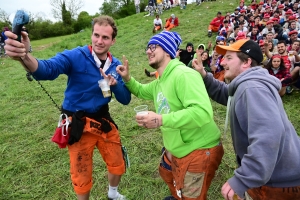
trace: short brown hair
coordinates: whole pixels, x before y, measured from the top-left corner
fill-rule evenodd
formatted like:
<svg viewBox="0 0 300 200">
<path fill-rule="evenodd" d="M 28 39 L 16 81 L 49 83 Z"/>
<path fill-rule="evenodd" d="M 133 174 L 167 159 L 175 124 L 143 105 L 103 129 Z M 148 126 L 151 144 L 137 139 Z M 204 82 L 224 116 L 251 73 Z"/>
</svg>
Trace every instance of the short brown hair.
<svg viewBox="0 0 300 200">
<path fill-rule="evenodd" d="M 253 59 L 249 56 L 246 54 L 242 52 L 237 52 L 237 57 L 243 62 L 244 62 L 248 61 L 249 57 L 252 61 L 251 63 L 251 67 L 253 67 L 258 66 L 258 65 L 257 61 Z"/>
<path fill-rule="evenodd" d="M 107 26 L 108 25 L 112 27 L 113 31 L 112 35 L 112 39 L 114 39 L 117 35 L 117 29 L 114 19 L 112 17 L 105 15 L 101 15 L 93 19 L 93 24 L 92 31 L 93 33 L 95 24 Z"/>
</svg>

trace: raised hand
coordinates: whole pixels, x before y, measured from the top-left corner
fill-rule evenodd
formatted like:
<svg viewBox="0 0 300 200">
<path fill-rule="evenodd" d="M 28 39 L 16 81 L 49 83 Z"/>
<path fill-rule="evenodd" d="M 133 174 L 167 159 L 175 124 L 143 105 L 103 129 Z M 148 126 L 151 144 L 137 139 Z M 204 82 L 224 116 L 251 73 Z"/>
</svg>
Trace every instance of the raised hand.
<svg viewBox="0 0 300 200">
<path fill-rule="evenodd" d="M 22 42 L 17 41 L 18 36 L 13 33 L 9 31 L 6 31 L 5 34 L 6 35 L 8 39 L 6 41 L 5 39 L 5 44 L 4 48 L 6 52 L 7 55 L 13 59 L 14 59 L 18 60 L 20 57 L 24 57 L 29 51 L 30 47 L 30 41 L 27 33 L 25 32 L 21 32 L 22 38 Z"/>
<path fill-rule="evenodd" d="M 179 57 L 181 52 L 181 50 L 178 50 L 176 53 L 176 57 Z"/>
<path fill-rule="evenodd" d="M 123 59 L 123 65 L 121 65 L 117 66 L 117 69 L 116 70 L 118 74 L 120 74 L 124 81 L 127 82 L 130 80 L 129 68 L 128 61 L 124 55 L 123 56 L 122 61 Z"/>
<path fill-rule="evenodd" d="M 206 76 L 206 72 L 203 65 L 201 58 L 202 57 L 197 57 L 197 59 L 193 59 L 192 62 L 192 67 L 200 73 L 202 77 L 205 77 Z"/>
<path fill-rule="evenodd" d="M 110 74 L 106 75 L 103 70 L 103 69 L 100 68 L 100 72 L 104 78 L 104 79 L 108 79 L 108 84 L 111 86 L 113 86 L 117 84 L 117 80 L 112 76 Z"/>
</svg>

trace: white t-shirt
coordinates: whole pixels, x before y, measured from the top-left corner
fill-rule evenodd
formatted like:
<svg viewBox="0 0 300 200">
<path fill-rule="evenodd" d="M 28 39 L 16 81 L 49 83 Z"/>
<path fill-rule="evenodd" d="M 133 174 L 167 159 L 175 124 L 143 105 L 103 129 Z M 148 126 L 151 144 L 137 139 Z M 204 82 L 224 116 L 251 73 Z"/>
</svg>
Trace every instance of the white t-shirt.
<svg viewBox="0 0 300 200">
<path fill-rule="evenodd" d="M 159 19 L 155 18 L 153 22 L 154 26 L 157 25 L 161 25 L 162 27 L 162 21 L 159 17 Z"/>
</svg>

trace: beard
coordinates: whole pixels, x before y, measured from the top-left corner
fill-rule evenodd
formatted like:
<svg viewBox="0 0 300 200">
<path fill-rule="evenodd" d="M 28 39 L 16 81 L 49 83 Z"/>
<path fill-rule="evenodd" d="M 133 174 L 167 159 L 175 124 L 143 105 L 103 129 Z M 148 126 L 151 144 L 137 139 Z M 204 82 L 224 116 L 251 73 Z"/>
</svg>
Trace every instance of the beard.
<svg viewBox="0 0 300 200">
<path fill-rule="evenodd" d="M 149 64 L 150 67 L 156 70 L 161 66 L 163 62 L 162 58 L 160 58 L 160 59 L 155 61 L 155 62 Z"/>
<path fill-rule="evenodd" d="M 149 64 L 149 66 L 156 70 L 159 68 L 159 63 L 157 62 L 155 63 Z"/>
</svg>

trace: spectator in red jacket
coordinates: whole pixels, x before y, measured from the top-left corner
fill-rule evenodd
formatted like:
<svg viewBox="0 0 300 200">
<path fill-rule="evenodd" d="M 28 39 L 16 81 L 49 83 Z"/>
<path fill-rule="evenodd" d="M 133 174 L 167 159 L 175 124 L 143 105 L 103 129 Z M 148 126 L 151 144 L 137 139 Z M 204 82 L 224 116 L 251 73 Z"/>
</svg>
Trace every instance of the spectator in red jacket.
<svg viewBox="0 0 300 200">
<path fill-rule="evenodd" d="M 222 16 L 221 12 L 218 12 L 216 17 L 211 21 L 209 26 L 208 27 L 208 37 L 211 37 L 212 36 L 212 32 L 218 32 L 220 26 L 223 22 L 224 18 L 224 16 Z"/>
<path fill-rule="evenodd" d="M 166 22 L 166 24 L 164 30 L 169 31 L 173 28 L 178 26 L 179 24 L 178 17 L 177 17 L 173 14 L 171 14 L 171 16 Z"/>
</svg>

